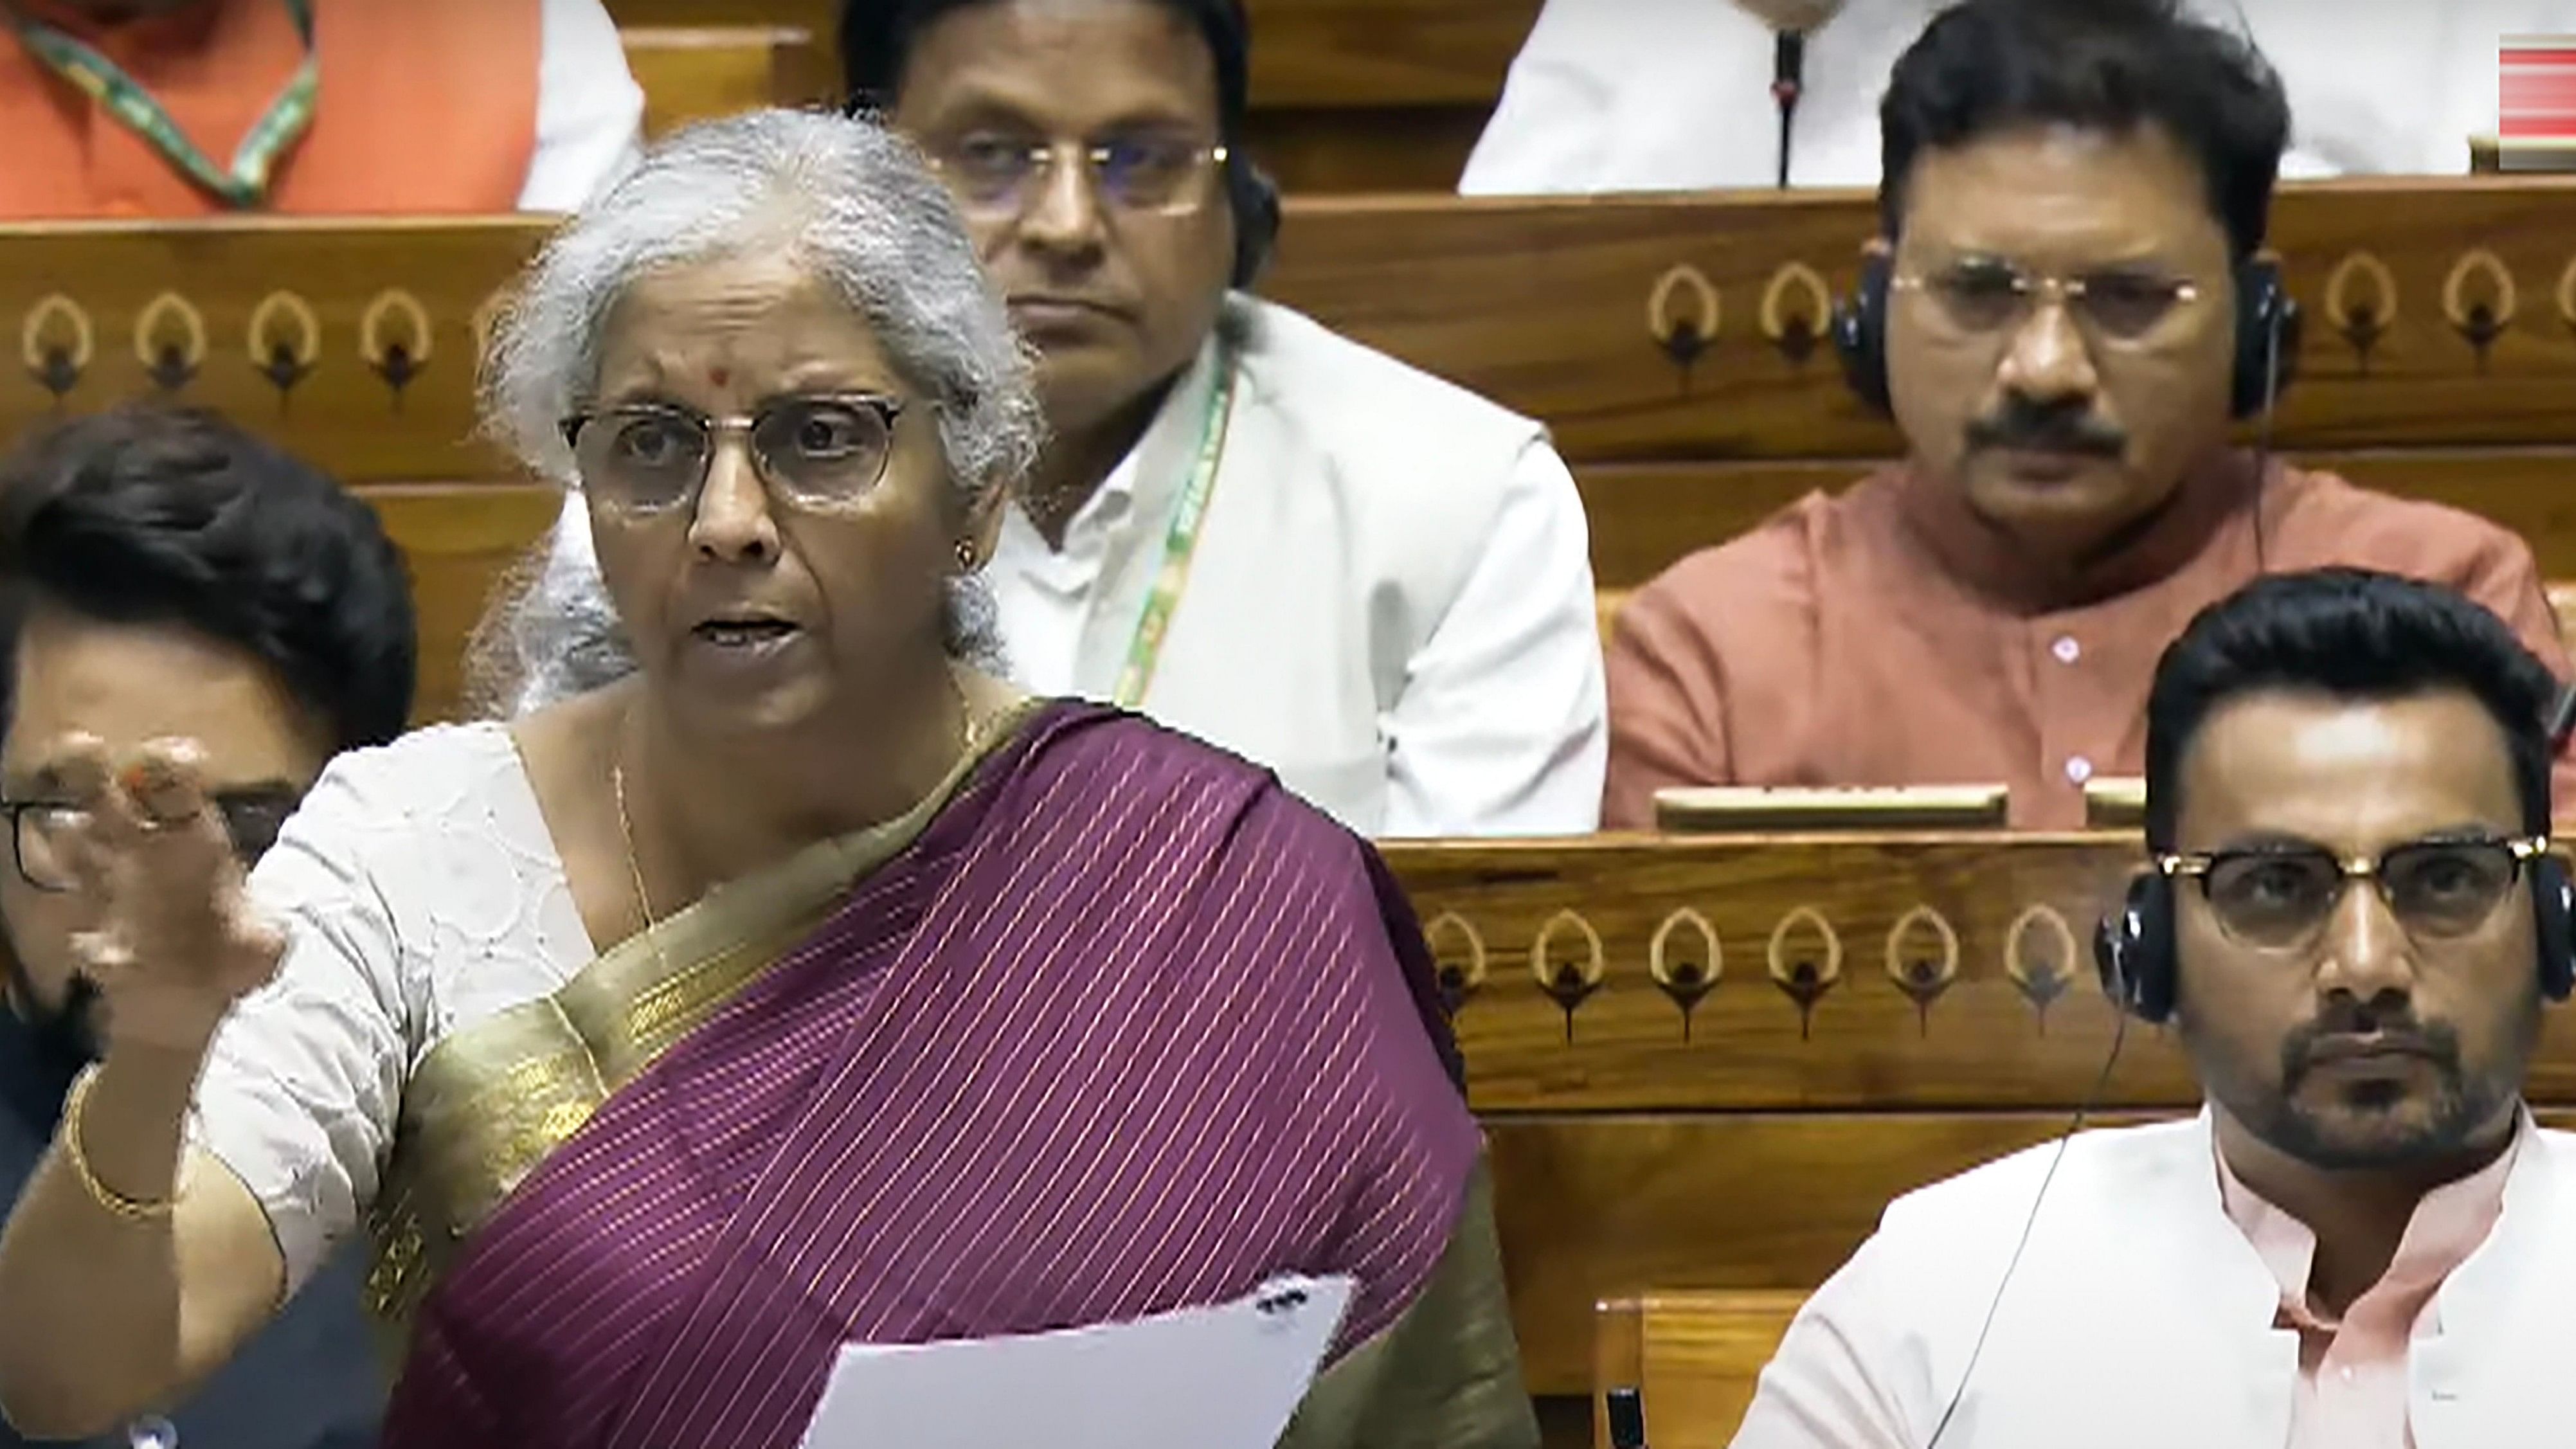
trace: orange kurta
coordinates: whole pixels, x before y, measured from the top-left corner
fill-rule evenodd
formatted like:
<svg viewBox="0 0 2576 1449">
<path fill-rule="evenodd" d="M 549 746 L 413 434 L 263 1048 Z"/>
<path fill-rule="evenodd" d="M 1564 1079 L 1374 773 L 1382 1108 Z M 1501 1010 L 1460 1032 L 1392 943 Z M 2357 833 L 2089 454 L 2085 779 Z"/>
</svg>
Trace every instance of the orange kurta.
<svg viewBox="0 0 2576 1449">
<path fill-rule="evenodd" d="M 2507 530 L 2453 509 L 2383 495 L 2274 462 L 2260 490 L 2242 458 L 2193 482 L 2169 512 L 2098 574 L 2093 603 L 2060 609 L 2036 603 L 2010 546 L 1895 468 L 1838 495 L 1811 494 L 1740 539 L 1690 557 L 1637 593 L 1622 610 L 1608 654 L 1611 742 L 1604 826 L 1651 828 L 1653 791 L 1667 785 L 2008 785 L 2016 828 L 2082 828 L 2084 782 L 2096 776 L 2136 776 L 2143 768 L 2146 698 L 2158 658 L 2194 614 L 2261 573 L 2349 564 L 2450 585 L 2499 614 L 2562 679 L 2570 666 L 2528 548 Z M 2576 770 L 2561 762 L 2557 792 L 2562 808 L 2576 801 Z"/>
<path fill-rule="evenodd" d="M 284 213 L 491 213 L 515 210 L 534 152 L 542 42 L 541 0 L 314 0 L 320 90 L 313 125 L 281 160 L 265 211 Z M 0 219 L 194 217 L 230 211 L 142 139 L 0 32 Z M 282 0 L 204 0 L 168 15 L 104 27 L 82 20 L 51 0 L 13 0 L 21 10 L 90 44 L 144 86 L 207 156 L 227 168 L 240 141 L 296 71 L 304 50 Z"/>
</svg>

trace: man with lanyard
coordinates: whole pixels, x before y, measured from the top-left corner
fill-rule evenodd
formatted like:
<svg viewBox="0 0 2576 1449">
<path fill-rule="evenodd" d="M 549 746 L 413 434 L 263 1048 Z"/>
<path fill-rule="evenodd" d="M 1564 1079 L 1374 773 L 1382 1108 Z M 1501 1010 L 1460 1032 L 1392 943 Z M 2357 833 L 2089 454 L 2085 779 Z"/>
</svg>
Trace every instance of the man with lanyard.
<svg viewBox="0 0 2576 1449">
<path fill-rule="evenodd" d="M 1386 836 L 1582 833 L 1596 826 L 1605 746 L 1603 689 L 1586 531 L 1578 494 L 1541 427 L 1238 291 L 1258 274 L 1277 222 L 1277 200 L 1238 148 L 1246 100 L 1246 23 L 1238 0 L 1122 0 L 1076 8 L 1014 0 L 858 1 L 845 12 L 842 47 L 853 94 L 918 140 L 948 181 L 986 265 L 1035 351 L 1053 441 L 1005 525 L 992 571 L 1011 671 L 1031 691 L 1112 699 L 1274 768 L 1285 784 L 1361 833 Z M 589 545 L 578 499 L 558 526 L 551 578 L 532 598 L 526 636 L 564 642 L 563 618 L 607 618 L 581 606 Z M 594 657 L 579 644 L 523 650 L 522 705 L 587 682 L 563 662 Z"/>
<path fill-rule="evenodd" d="M 0 219 L 169 218 L 256 210 L 281 213 L 487 213 L 575 208 L 631 160 L 638 142 L 643 102 L 601 0 L 24 0 L 0 0 L 0 134 L 8 137 L 9 165 L 0 171 Z"/>
<path fill-rule="evenodd" d="M 178 733 L 197 738 L 237 853 L 255 860 L 333 753 L 389 740 L 403 727 L 413 691 L 415 628 L 403 564 L 370 509 L 326 477 L 205 415 L 137 409 L 85 418 L 33 440 L 0 466 L 0 833 L 0 1147 L 0 1202 L 13 1201 L 52 1141 L 71 1085 L 115 1028 L 76 962 L 75 939 L 95 926 L 99 895 L 69 852 L 52 744 L 77 731 L 124 749 Z M 385 1383 L 361 1303 L 362 1258 L 341 1254 L 236 1361 L 166 1416 L 141 1417 L 99 1449 L 360 1449 L 375 1442 Z M 29 1442 L 0 1425 L 0 1449 Z"/>
</svg>

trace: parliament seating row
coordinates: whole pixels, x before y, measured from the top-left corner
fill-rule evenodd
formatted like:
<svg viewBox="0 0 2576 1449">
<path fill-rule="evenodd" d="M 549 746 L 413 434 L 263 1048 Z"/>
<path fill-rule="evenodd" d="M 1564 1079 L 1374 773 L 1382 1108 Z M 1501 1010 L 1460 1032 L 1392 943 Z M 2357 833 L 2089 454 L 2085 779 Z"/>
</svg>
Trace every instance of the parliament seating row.
<svg viewBox="0 0 2576 1449">
<path fill-rule="evenodd" d="M 1598 584 L 1632 589 L 1690 550 L 1724 541 L 1807 490 L 1847 485 L 1900 446 L 1891 428 L 1850 399 L 1819 333 L 1872 222 L 1866 199 L 1850 193 L 1503 202 L 1436 197 L 1293 202 L 1269 293 L 1362 339 L 1546 421 L 1575 466 L 1590 518 Z M 475 435 L 473 363 L 496 298 L 546 231 L 540 218 L 366 222 L 211 222 L 168 227 L 48 226 L 0 231 L 0 347 L 14 336 L 19 366 L 0 373 L 0 433 L 128 396 L 160 395 L 218 407 L 361 487 L 384 504 L 419 571 L 429 643 L 424 708 L 454 706 L 454 652 L 499 567 L 542 530 L 552 499 Z M 2365 483 L 2466 508 L 2522 534 L 2549 578 L 2576 577 L 2576 183 L 2500 178 L 2294 185 L 2276 211 L 2290 282 L 2309 310 L 2302 373 L 2268 430 L 2274 447 Z"/>
<path fill-rule="evenodd" d="M 1787 1311 L 1857 1247 L 1891 1197 L 2067 1131 L 2079 1106 L 2110 1124 L 2181 1115 L 2198 1102 L 2186 1061 L 2167 1031 L 2120 1023 L 2095 982 L 2090 934 L 2142 859 L 2134 834 L 2011 835 L 1972 832 L 1811 834 L 1695 839 L 1608 836 L 1580 842 L 1389 843 L 1385 852 L 1425 921 L 1494 1161 L 1497 1209 L 1530 1389 L 1545 1398 L 1583 1397 L 1599 1383 L 1648 1381 L 1654 1444 L 1721 1444 Z M 2553 1013 L 2531 1077 L 2530 1098 L 2553 1123 L 2576 1107 L 2576 1026 Z"/>
<path fill-rule="evenodd" d="M 1451 191 L 1500 91 L 1506 71 L 1537 15 L 1540 0 L 1247 0 L 1253 29 L 1249 148 L 1292 194 L 1367 191 Z M 841 0 L 609 0 L 610 13 L 626 28 L 773 26 L 805 30 L 830 68 Z"/>
</svg>

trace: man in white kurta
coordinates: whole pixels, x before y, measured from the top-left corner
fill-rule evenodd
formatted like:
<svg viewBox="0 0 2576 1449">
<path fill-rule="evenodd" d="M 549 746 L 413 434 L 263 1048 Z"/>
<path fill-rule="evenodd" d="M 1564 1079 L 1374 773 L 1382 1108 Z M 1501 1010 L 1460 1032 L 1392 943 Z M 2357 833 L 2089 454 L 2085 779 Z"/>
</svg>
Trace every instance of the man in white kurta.
<svg viewBox="0 0 2576 1449">
<path fill-rule="evenodd" d="M 1237 348 L 1237 381 L 1203 529 L 1154 671 L 1135 708 L 1272 767 L 1289 787 L 1362 833 L 1386 837 L 1585 833 L 1597 823 L 1606 757 L 1605 699 L 1585 519 L 1572 477 L 1538 424 L 1328 331 L 1300 314 L 1238 294 L 1218 326 Z M 1068 523 L 1062 550 L 1051 549 L 1020 508 L 1010 510 L 990 570 L 1012 672 L 1033 693 L 1115 698 L 1167 550 L 1170 523 L 1193 469 L 1222 342 L 1212 337 L 1133 450 Z"/>
<path fill-rule="evenodd" d="M 1548 0 L 1460 183 L 1462 193 L 1499 195 L 1774 186 L 1780 158 L 1780 120 L 1772 91 L 1776 57 L 1771 15 L 1813 0 Z M 2576 34 L 2576 0 L 2400 0 L 2187 0 L 2189 10 L 2241 24 L 2282 76 L 2296 124 L 2282 173 L 2289 179 L 2373 173 L 2447 175 L 2468 171 L 2470 138 L 2498 130 L 2500 40 L 2512 36 Z M 1791 181 L 1795 185 L 1863 186 L 1879 180 L 1877 107 L 1893 63 L 1942 7 L 1944 0 L 1847 0 L 1807 37 L 1800 102 L 1790 138 Z"/>
<path fill-rule="evenodd" d="M 2149 710 L 2149 870 L 2109 935 L 2104 984 L 2138 1023 L 2175 1025 L 2209 1103 L 2192 1121 L 2075 1135 L 1908 1195 L 1793 1321 L 1734 1443 L 1748 1449 L 2484 1449 L 2539 1449 L 2571 1442 L 2554 1374 L 2576 1317 L 2576 1136 L 2536 1128 L 2521 1100 L 2545 1000 L 2565 997 L 2572 967 L 2561 876 L 2541 866 L 2549 824 L 2546 727 L 2555 681 L 2497 617 L 2441 586 L 2339 569 L 2268 577 L 2202 614 L 2162 661 Z"/>
</svg>

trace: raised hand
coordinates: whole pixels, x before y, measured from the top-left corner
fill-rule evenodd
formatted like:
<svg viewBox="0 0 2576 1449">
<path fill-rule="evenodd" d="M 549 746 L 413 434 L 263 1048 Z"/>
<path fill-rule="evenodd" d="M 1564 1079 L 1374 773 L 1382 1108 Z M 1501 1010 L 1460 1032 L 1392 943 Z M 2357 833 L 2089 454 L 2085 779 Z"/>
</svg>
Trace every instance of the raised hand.
<svg viewBox="0 0 2576 1449">
<path fill-rule="evenodd" d="M 87 815 L 72 855 L 83 886 L 99 904 L 99 926 L 75 942 L 83 971 L 94 980 L 106 1006 L 110 1051 L 130 1047 L 200 1052 L 233 1002 L 272 979 L 285 944 L 281 933 L 256 917 L 243 890 L 243 874 L 224 827 L 202 784 L 200 752 L 192 741 L 156 740 L 126 759 L 113 759 L 93 737 L 73 736 L 57 753 L 65 796 Z"/>
</svg>

